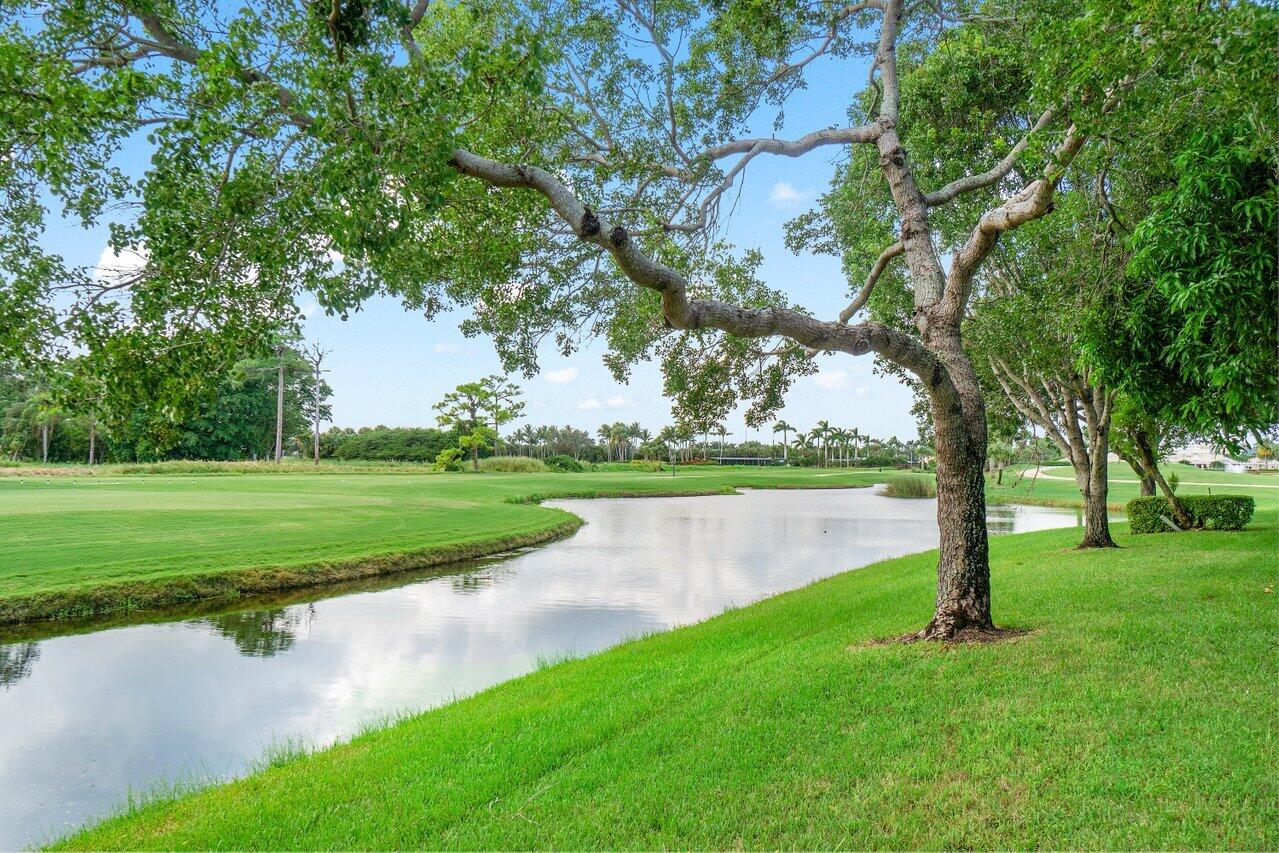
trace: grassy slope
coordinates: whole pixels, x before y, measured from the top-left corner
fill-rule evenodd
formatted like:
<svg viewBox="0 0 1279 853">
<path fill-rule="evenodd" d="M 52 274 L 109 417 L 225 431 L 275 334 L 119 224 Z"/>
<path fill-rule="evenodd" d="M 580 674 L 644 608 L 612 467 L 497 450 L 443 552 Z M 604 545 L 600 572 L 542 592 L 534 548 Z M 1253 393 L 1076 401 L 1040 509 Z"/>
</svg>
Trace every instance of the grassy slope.
<svg viewBox="0 0 1279 853">
<path fill-rule="evenodd" d="M 1055 505 L 1074 506 L 1080 504 L 1080 493 L 1074 482 L 1070 466 L 1045 467 L 1045 473 L 1070 479 L 1062 480 L 1033 476 L 1033 470 L 1020 477 L 1013 469 L 1005 470 L 1002 485 L 996 486 L 994 476 L 987 476 L 987 496 L 993 501 L 1036 503 Z M 1205 471 L 1186 465 L 1169 465 L 1163 470 L 1166 475 L 1175 471 L 1183 482 L 1177 489 L 1177 494 L 1242 494 L 1254 496 L 1258 509 L 1275 506 L 1279 501 L 1279 476 Z M 1111 463 L 1108 501 L 1112 508 L 1120 510 L 1127 501 L 1139 496 L 1139 485 L 1130 467 L 1122 463 Z M 1206 486 L 1191 481 L 1212 484 Z"/>
<path fill-rule="evenodd" d="M 676 476 L 648 473 L 504 475 L 359 474 L 340 467 L 327 477 L 303 474 L 96 476 L 17 476 L 0 478 L 0 623 L 55 616 L 81 615 L 341 580 L 483 554 L 543 540 L 572 530 L 578 522 L 569 512 L 509 500 L 530 496 L 722 491 L 740 485 L 802 486 L 865 485 L 883 477 L 873 472 L 834 473 L 797 470 L 721 469 L 682 471 Z"/>
<path fill-rule="evenodd" d="M 285 762 L 252 777 L 175 801 L 155 803 L 66 840 L 68 847 L 289 848 L 735 847 L 1274 848 L 1279 845 L 1277 736 L 1275 567 L 1276 513 L 1269 511 L 1247 532 L 1121 537 L 1122 551 L 1076 552 L 1077 530 L 1056 530 L 992 540 L 993 582 L 998 621 L 1037 632 L 1010 643 L 984 647 L 864 646 L 864 640 L 917 628 L 932 607 L 935 553 L 906 557 L 845 574 L 693 626 L 632 642 L 591 658 L 560 664 L 315 755 Z"/>
</svg>

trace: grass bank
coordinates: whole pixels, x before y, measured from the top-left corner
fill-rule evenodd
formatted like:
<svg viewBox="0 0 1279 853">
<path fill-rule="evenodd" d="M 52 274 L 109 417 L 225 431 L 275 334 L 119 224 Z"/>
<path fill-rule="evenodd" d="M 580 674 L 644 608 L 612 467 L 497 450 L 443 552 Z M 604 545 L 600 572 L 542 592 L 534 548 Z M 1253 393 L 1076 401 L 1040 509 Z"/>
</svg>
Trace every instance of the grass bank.
<svg viewBox="0 0 1279 853">
<path fill-rule="evenodd" d="M 192 473 L 125 475 L 96 470 L 92 476 L 14 476 L 0 478 L 0 624 L 86 617 L 248 595 L 433 566 L 541 542 L 571 532 L 581 521 L 565 511 L 535 505 L 548 498 L 722 493 L 736 487 L 816 487 L 868 485 L 883 476 L 875 473 L 746 468 L 715 468 L 666 474 L 628 471 L 573 474 L 436 474 L 419 476 L 322 466 L 323 477 L 307 473 L 240 473 L 234 476 L 202 476 Z"/>
<path fill-rule="evenodd" d="M 1037 477 L 1033 466 L 1025 471 L 1010 468 L 1004 471 L 1001 484 L 997 483 L 994 475 L 987 475 L 987 499 L 993 503 L 1019 503 L 1076 508 L 1081 505 L 1080 493 L 1070 466 L 1045 467 Z M 1164 466 L 1165 475 L 1176 473 L 1181 482 L 1176 494 L 1241 494 L 1254 496 L 1258 508 L 1279 506 L 1279 476 L 1211 471 L 1203 471 L 1190 465 L 1173 464 Z M 1127 463 L 1110 463 L 1108 504 L 1112 510 L 1120 511 L 1128 501 L 1140 495 L 1140 485 Z"/>
<path fill-rule="evenodd" d="M 1134 537 L 1119 531 L 1120 550 L 1077 552 L 1075 529 L 995 538 L 990 544 L 997 621 L 1034 632 L 1015 641 L 991 646 L 867 645 L 868 640 L 917 628 L 932 610 L 935 552 L 907 557 L 856 570 L 693 626 L 631 642 L 590 658 L 565 662 L 319 753 L 287 761 L 233 784 L 143 806 L 61 842 L 64 848 L 954 848 L 1274 848 L 1279 845 L 1279 700 L 1277 696 L 1276 513 L 1267 509 L 1246 532 Z"/>
</svg>

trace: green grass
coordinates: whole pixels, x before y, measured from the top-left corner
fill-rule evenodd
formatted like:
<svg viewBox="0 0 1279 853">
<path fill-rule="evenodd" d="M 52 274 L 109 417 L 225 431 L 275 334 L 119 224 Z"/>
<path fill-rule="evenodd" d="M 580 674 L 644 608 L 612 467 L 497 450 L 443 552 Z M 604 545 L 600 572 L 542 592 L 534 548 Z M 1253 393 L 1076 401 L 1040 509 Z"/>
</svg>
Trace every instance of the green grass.
<svg viewBox="0 0 1279 853">
<path fill-rule="evenodd" d="M 1002 485 L 996 485 L 994 475 L 987 476 L 987 498 L 993 502 L 1017 502 L 1064 506 L 1080 505 L 1080 493 L 1074 481 L 1072 469 L 1068 466 L 1045 467 L 1040 477 L 1035 477 L 1033 466 L 1023 476 L 1013 469 L 1004 470 Z M 1235 494 L 1252 495 L 1257 501 L 1258 508 L 1279 506 L 1279 476 L 1208 471 L 1203 471 L 1191 465 L 1166 465 L 1163 470 L 1166 475 L 1176 472 L 1182 483 L 1177 489 L 1177 494 Z M 1127 501 L 1140 496 L 1139 484 L 1131 468 L 1124 462 L 1110 464 L 1108 502 L 1113 509 L 1121 509 Z M 1042 475 L 1047 474 L 1068 479 L 1052 479 Z"/>
<path fill-rule="evenodd" d="M 62 842 L 68 848 L 939 848 L 1277 848 L 1279 779 L 1275 577 L 1277 513 L 1267 509 L 1246 532 L 1134 537 L 1119 530 L 1120 550 L 1076 552 L 1077 530 L 1055 530 L 991 540 L 996 620 L 1034 632 L 1011 642 L 983 646 L 865 645 L 920 626 L 932 610 L 935 552 L 898 559 L 844 574 L 693 626 L 631 642 L 590 658 L 566 661 L 313 755 L 284 760 L 239 782 L 142 806 Z"/>
<path fill-rule="evenodd" d="M 735 486 L 811 486 L 868 485 L 883 475 L 877 473 L 745 468 L 711 468 L 677 473 L 621 472 L 574 474 L 425 474 L 419 466 L 401 474 L 363 473 L 367 469 L 323 465 L 322 476 L 306 473 L 253 473 L 222 476 L 169 473 L 130 477 L 98 470 L 83 477 L 67 466 L 60 476 L 0 476 L 0 624 L 51 618 L 74 618 L 346 580 L 432 565 L 535 543 L 573 531 L 580 520 L 565 511 L 535 505 L 534 500 L 559 496 L 724 492 Z"/>
<path fill-rule="evenodd" d="M 904 474 L 895 474 L 888 477 L 884 486 L 881 490 L 882 494 L 889 497 L 909 499 L 935 498 L 937 494 L 935 481 L 931 476 L 919 474 L 910 475 Z"/>
</svg>

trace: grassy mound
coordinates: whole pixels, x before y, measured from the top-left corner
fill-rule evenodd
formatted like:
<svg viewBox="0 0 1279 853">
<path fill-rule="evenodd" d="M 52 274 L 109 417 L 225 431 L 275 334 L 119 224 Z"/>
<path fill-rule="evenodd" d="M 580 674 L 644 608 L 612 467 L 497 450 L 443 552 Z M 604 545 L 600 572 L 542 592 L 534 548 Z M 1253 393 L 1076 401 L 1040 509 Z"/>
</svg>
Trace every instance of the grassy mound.
<svg viewBox="0 0 1279 853">
<path fill-rule="evenodd" d="M 1275 574 L 1276 514 L 1269 510 L 1244 533 L 1197 532 L 1165 537 L 1118 535 L 1121 550 L 1075 552 L 1077 530 L 1055 530 L 991 540 L 993 585 L 999 623 L 1032 632 L 1010 642 L 955 647 L 869 643 L 920 626 L 932 609 L 935 554 L 922 554 L 867 567 L 691 626 L 554 666 L 311 756 L 288 760 L 243 780 L 182 798 L 146 805 L 62 842 L 66 848 L 956 848 L 1275 848 L 1279 843 L 1275 804 L 1279 786 Z"/>
<path fill-rule="evenodd" d="M 931 498 L 936 498 L 936 485 L 933 477 L 917 475 L 900 475 L 889 478 L 879 492 L 888 497 L 912 499 Z"/>
<path fill-rule="evenodd" d="M 548 470 L 544 462 L 540 459 L 518 456 L 496 456 L 480 459 L 480 468 L 482 472 L 505 473 L 542 473 Z"/>
</svg>

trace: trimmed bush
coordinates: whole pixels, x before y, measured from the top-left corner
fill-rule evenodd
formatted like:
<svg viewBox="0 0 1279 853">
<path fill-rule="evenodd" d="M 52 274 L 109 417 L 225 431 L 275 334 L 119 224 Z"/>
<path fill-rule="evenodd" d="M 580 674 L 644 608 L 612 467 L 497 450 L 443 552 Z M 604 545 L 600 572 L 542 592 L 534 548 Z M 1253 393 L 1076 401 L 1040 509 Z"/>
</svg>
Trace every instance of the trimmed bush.
<svg viewBox="0 0 1279 853">
<path fill-rule="evenodd" d="M 584 470 L 583 465 L 577 460 L 569 456 L 560 454 L 550 456 L 543 460 L 546 467 L 552 471 L 572 473 L 579 473 Z"/>
<path fill-rule="evenodd" d="M 936 497 L 936 488 L 934 479 L 920 476 L 898 476 L 887 481 L 880 493 L 884 496 L 915 499 Z"/>
<path fill-rule="evenodd" d="M 516 456 L 497 456 L 480 459 L 480 472 L 521 473 L 542 473 L 548 470 L 542 460 L 528 457 Z"/>
<path fill-rule="evenodd" d="M 1195 528 L 1222 530 L 1242 530 L 1251 519 L 1256 505 L 1251 496 L 1229 495 L 1190 495 L 1177 498 L 1192 518 Z M 1172 510 L 1166 497 L 1162 496 L 1136 498 L 1128 502 L 1126 509 L 1131 533 L 1146 533 L 1173 532 L 1171 528 L 1163 522 L 1161 516 L 1172 519 Z"/>
</svg>

